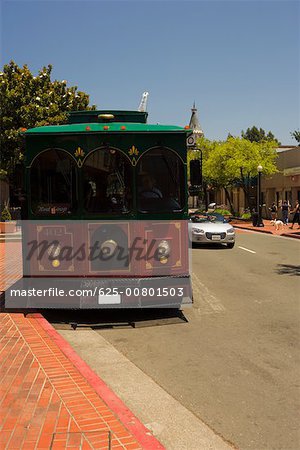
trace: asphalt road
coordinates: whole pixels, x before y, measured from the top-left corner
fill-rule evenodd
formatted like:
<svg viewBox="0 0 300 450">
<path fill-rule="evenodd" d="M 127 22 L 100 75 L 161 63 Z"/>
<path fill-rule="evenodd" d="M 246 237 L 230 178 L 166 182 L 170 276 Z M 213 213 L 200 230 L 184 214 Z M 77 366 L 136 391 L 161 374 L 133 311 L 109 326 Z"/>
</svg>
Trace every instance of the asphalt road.
<svg viewBox="0 0 300 450">
<path fill-rule="evenodd" d="M 110 328 L 93 331 L 61 331 L 62 335 L 71 342 L 75 349 L 104 379 L 144 423 L 151 416 L 150 428 L 161 439 L 168 449 L 206 450 L 210 448 L 219 450 L 228 444 L 241 449 L 266 450 L 298 450 L 300 446 L 299 421 L 300 378 L 299 374 L 300 310 L 299 305 L 300 241 L 292 239 L 250 232 L 238 232 L 236 246 L 231 250 L 221 247 L 201 247 L 192 249 L 194 305 L 183 310 L 188 322 L 140 328 Z M 165 418 L 173 412 L 173 417 L 168 423 Z M 156 409 L 150 410 L 155 402 Z M 164 422 L 165 430 L 160 426 Z M 224 440 L 218 441 L 218 435 Z M 209 428 L 215 432 L 211 435 Z"/>
<path fill-rule="evenodd" d="M 193 280 L 195 299 L 194 306 L 183 311 L 189 323 L 137 329 L 112 329 L 97 331 L 111 344 L 189 410 L 202 420 L 225 439 L 242 449 L 269 450 L 274 449 L 295 450 L 300 448 L 299 422 L 299 340 L 300 311 L 299 306 L 300 242 L 292 239 L 244 232 L 238 234 L 236 246 L 232 251 L 225 248 L 193 248 Z"/>
</svg>

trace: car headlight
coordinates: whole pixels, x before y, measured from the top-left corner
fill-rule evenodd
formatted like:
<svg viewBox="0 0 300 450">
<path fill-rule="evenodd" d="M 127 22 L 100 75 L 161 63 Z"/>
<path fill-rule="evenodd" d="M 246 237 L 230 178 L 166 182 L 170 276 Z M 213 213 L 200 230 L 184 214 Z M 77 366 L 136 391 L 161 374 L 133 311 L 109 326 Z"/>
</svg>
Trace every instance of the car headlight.
<svg viewBox="0 0 300 450">
<path fill-rule="evenodd" d="M 230 228 L 227 230 L 227 234 L 234 234 L 235 232 L 234 228 Z"/>
<path fill-rule="evenodd" d="M 157 252 L 158 250 L 158 257 L 159 259 L 163 258 L 167 258 L 170 254 L 170 252 L 171 248 L 169 242 L 165 240 L 162 240 L 158 245 Z"/>
<path fill-rule="evenodd" d="M 195 227 L 195 229 L 193 226 L 192 230 L 193 234 L 203 234 L 205 233 L 204 230 L 200 229 Z"/>
</svg>

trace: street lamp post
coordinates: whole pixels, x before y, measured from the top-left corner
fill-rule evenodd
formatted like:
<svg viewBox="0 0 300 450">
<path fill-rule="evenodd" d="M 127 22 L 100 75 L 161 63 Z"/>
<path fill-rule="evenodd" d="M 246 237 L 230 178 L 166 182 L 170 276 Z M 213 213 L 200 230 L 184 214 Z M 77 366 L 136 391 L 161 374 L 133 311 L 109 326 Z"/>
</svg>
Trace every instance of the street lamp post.
<svg viewBox="0 0 300 450">
<path fill-rule="evenodd" d="M 257 226 L 262 227 L 264 226 L 262 219 L 262 210 L 261 191 L 261 176 L 263 168 L 260 164 L 257 168 L 258 174 L 257 196 L 257 203 L 258 221 Z"/>
</svg>

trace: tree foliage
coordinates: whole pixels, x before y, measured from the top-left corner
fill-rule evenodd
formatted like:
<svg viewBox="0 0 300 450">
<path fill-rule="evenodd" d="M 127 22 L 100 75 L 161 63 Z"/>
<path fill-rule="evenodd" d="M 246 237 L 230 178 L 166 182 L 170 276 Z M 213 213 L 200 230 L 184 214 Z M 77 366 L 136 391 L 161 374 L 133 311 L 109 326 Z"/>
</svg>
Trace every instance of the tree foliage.
<svg viewBox="0 0 300 450">
<path fill-rule="evenodd" d="M 260 128 L 259 129 L 255 126 L 252 126 L 252 128 L 247 128 L 246 132 L 245 133 L 242 129 L 241 136 L 241 137 L 250 141 L 251 142 L 262 142 L 266 141 L 269 142 L 274 141 L 279 145 L 281 144 L 280 143 L 275 137 L 271 131 L 270 130 L 267 134 L 264 129 Z"/>
<path fill-rule="evenodd" d="M 12 217 L 7 205 L 5 205 L 5 206 L 1 213 L 1 221 L 3 222 L 7 221 L 11 221 Z"/>
<path fill-rule="evenodd" d="M 89 107 L 89 96 L 83 92 L 77 90 L 77 86 L 67 87 L 67 81 L 51 80 L 52 66 L 43 67 L 39 72 L 37 76 L 34 76 L 25 64 L 22 68 L 12 61 L 8 64 L 3 66 L 3 70 L 0 74 L 0 90 L 1 102 L 0 127 L 1 131 L 0 140 L 1 151 L 0 170 L 2 174 L 11 174 L 17 162 L 23 158 L 23 141 L 20 132 L 33 127 L 54 124 L 58 124 L 66 122 L 67 116 L 67 111 L 74 110 L 96 109 L 94 106 Z"/>
<path fill-rule="evenodd" d="M 237 186 L 241 187 L 245 191 L 246 200 L 249 206 L 250 200 L 250 189 L 252 181 L 257 175 L 257 166 L 262 165 L 264 175 L 270 175 L 277 172 L 276 164 L 277 152 L 276 154 L 277 141 L 270 141 L 252 142 L 246 139 L 237 137 L 230 137 L 225 141 L 209 141 L 203 138 L 197 141 L 197 147 L 202 149 L 203 157 L 203 169 L 204 185 L 205 189 L 209 185 L 218 189 L 223 188 L 229 205 L 233 212 L 229 191 L 230 188 Z M 197 152 L 193 152 L 193 157 L 197 157 Z M 198 158 L 200 153 L 198 152 Z"/>
<path fill-rule="evenodd" d="M 298 142 L 298 146 L 300 146 L 300 131 L 298 130 L 294 130 L 296 131 L 291 132 L 291 136 Z"/>
</svg>

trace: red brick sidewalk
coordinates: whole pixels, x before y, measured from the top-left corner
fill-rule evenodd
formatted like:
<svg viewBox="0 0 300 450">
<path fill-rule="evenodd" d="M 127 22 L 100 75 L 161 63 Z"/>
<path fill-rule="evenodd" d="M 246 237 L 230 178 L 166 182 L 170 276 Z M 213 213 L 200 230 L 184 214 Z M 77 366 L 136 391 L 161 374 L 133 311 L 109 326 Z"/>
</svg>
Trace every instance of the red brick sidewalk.
<svg viewBox="0 0 300 450">
<path fill-rule="evenodd" d="M 270 224 L 270 220 L 263 220 L 264 226 L 265 227 L 253 227 L 252 223 L 251 222 L 247 222 L 239 221 L 232 220 L 230 223 L 236 228 L 254 231 L 266 233 L 281 236 L 296 238 L 300 239 L 300 229 L 298 229 L 298 225 L 294 226 L 294 228 L 290 230 L 290 225 L 281 227 L 277 230 L 276 230 L 275 226 Z"/>
<path fill-rule="evenodd" d="M 4 291 L 20 278 L 22 277 L 22 251 L 21 242 L 10 242 L 8 243 L 0 242 L 0 291 Z"/>
<path fill-rule="evenodd" d="M 128 449 L 164 449 L 161 445 L 104 383 L 76 354 L 72 349 L 44 319 L 38 316 L 25 318 L 22 314 L 11 314 L 1 313 L 0 319 L 0 450 L 16 449 L 20 450 L 39 449 L 111 449 L 115 450 Z"/>
</svg>

